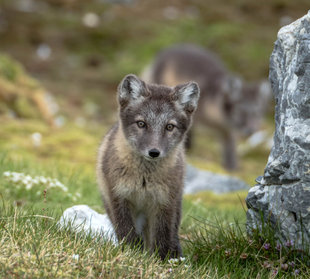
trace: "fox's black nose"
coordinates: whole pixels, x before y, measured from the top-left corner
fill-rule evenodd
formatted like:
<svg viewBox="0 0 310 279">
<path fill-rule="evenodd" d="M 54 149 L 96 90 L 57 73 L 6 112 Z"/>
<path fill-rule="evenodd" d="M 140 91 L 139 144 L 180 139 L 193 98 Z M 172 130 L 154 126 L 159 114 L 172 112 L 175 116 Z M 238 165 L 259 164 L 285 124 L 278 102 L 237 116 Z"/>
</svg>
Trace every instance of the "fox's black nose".
<svg viewBox="0 0 310 279">
<path fill-rule="evenodd" d="M 150 157 L 155 158 L 159 156 L 160 155 L 160 151 L 157 149 L 153 149 L 149 150 L 149 156 L 152 156 Z"/>
</svg>

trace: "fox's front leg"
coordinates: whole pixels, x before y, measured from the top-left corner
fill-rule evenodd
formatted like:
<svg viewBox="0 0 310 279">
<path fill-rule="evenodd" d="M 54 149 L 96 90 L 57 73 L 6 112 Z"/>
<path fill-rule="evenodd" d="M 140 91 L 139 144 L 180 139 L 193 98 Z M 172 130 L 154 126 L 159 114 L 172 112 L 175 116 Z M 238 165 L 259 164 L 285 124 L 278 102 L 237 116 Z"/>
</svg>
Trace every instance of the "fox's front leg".
<svg viewBox="0 0 310 279">
<path fill-rule="evenodd" d="M 226 169 L 230 170 L 234 170 L 237 169 L 238 165 L 235 136 L 233 132 L 228 132 L 223 135 L 223 163 Z"/>
<path fill-rule="evenodd" d="M 176 213 L 174 217 L 174 230 L 172 234 L 173 240 L 173 244 L 175 248 L 174 248 L 177 252 L 177 256 L 181 257 L 183 255 L 182 253 L 182 249 L 180 244 L 179 235 L 179 227 L 181 222 L 182 208 L 182 193 L 180 193 L 181 197 L 178 198 L 176 204 Z"/>
<path fill-rule="evenodd" d="M 157 219 L 155 230 L 155 246 L 158 251 L 159 255 L 161 259 L 165 259 L 169 254 L 169 258 L 176 258 L 182 256 L 182 252 L 181 247 L 179 241 L 178 232 L 176 229 L 175 218 L 176 218 L 175 214 L 168 209 L 164 209 L 166 210 L 161 210 L 156 219 Z"/>
<path fill-rule="evenodd" d="M 121 199 L 114 198 L 112 203 L 113 221 L 114 227 L 118 240 L 122 241 L 124 238 L 127 243 L 134 245 L 142 245 L 142 241 L 141 237 L 137 234 L 135 228 L 130 211 L 130 209 L 128 205 L 128 201 Z"/>
</svg>

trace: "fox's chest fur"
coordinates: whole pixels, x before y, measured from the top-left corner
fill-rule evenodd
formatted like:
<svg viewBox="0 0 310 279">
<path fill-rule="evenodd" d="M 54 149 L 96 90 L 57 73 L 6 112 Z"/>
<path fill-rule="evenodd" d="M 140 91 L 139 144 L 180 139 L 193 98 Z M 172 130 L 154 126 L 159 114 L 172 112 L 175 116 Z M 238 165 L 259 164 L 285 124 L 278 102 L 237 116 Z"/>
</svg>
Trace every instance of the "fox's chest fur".
<svg viewBox="0 0 310 279">
<path fill-rule="evenodd" d="M 177 150 L 167 158 L 160 159 L 155 161 L 150 161 L 132 152 L 126 145 L 125 140 L 122 136 L 119 129 L 115 139 L 115 146 L 117 146 L 115 153 L 116 160 L 120 163 L 109 173 L 113 174 L 113 178 L 114 182 L 111 190 L 120 198 L 128 200 L 135 210 L 151 209 L 156 209 L 157 206 L 165 206 L 169 202 L 169 198 L 176 189 L 172 189 L 177 185 L 171 185 L 175 171 L 178 159 L 176 154 L 180 151 Z"/>
<path fill-rule="evenodd" d="M 162 165 L 160 166 L 161 162 L 155 162 L 155 164 L 142 159 L 132 158 L 126 158 L 123 167 L 115 169 L 116 178 L 113 190 L 117 196 L 123 199 L 126 199 L 138 209 L 143 209 L 152 207 L 156 205 L 163 205 L 167 204 L 169 195 L 169 189 L 166 182 L 169 178 L 169 175 Z"/>
</svg>

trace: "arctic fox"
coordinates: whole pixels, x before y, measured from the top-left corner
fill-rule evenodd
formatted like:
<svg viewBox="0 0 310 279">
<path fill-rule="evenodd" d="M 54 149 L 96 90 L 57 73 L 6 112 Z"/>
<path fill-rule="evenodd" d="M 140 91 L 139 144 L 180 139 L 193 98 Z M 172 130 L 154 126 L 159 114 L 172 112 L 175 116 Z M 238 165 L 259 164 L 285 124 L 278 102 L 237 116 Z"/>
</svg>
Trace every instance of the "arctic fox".
<svg viewBox="0 0 310 279">
<path fill-rule="evenodd" d="M 235 142 L 237 133 L 247 136 L 258 130 L 269 100 L 271 96 L 271 91 L 268 82 L 255 83 L 251 84 L 242 82 L 240 78 L 233 76 L 227 71 L 222 62 L 215 54 L 197 46 L 188 44 L 180 44 L 163 50 L 156 56 L 152 65 L 147 68 L 141 76 L 147 82 L 162 84 L 172 86 L 192 80 L 198 83 L 201 91 L 201 95 L 195 119 L 215 130 L 220 136 L 223 146 L 223 164 L 228 169 L 235 169 L 237 166 L 237 159 Z M 187 147 L 190 147 L 191 137 L 188 138 Z"/>
<path fill-rule="evenodd" d="M 134 75 L 128 75 L 123 79 L 118 88 L 119 120 L 106 135 L 100 147 L 98 156 L 97 173 L 98 181 L 106 211 L 113 224 L 118 240 L 124 239 L 127 243 L 136 244 L 142 243 L 145 249 L 151 252 L 158 251 L 161 258 L 182 256 L 182 252 L 179 240 L 178 233 L 181 217 L 184 169 L 184 150 L 183 145 L 185 136 L 191 124 L 193 114 L 197 106 L 199 95 L 199 88 L 196 82 L 190 82 L 173 87 L 151 84 L 147 84 Z"/>
</svg>

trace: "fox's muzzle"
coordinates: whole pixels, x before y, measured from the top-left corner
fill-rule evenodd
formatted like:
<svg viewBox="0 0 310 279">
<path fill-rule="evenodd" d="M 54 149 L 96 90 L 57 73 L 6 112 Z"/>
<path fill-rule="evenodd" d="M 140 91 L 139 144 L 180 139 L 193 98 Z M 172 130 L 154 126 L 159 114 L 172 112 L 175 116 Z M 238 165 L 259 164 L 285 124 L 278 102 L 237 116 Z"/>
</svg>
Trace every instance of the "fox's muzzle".
<svg viewBox="0 0 310 279">
<path fill-rule="evenodd" d="M 150 150 L 149 151 L 148 153 L 150 157 L 154 158 L 159 157 L 160 153 L 161 152 L 157 149 L 154 148 Z"/>
</svg>

